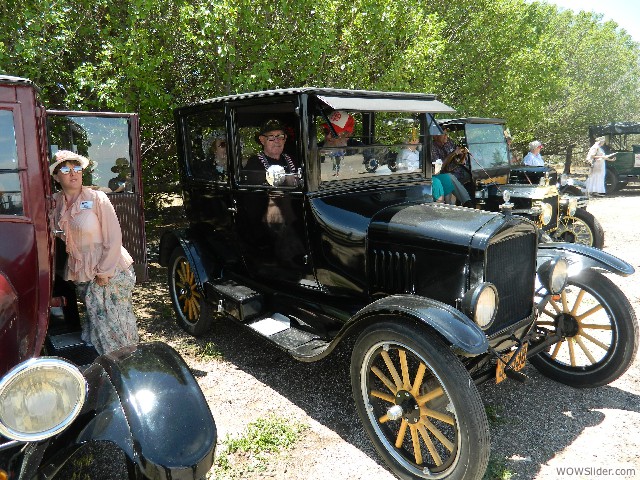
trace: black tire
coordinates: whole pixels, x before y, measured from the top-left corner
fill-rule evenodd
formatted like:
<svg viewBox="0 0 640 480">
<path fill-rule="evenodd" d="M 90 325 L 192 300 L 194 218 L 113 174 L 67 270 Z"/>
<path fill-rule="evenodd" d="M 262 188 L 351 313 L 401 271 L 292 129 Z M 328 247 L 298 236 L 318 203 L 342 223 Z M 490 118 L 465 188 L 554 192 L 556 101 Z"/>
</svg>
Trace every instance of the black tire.
<svg viewBox="0 0 640 480">
<path fill-rule="evenodd" d="M 371 157 L 372 158 L 365 159 L 364 163 L 365 167 L 365 170 L 369 173 L 374 173 L 377 169 L 379 165 L 378 161 L 375 158 Z"/>
<path fill-rule="evenodd" d="M 614 167 L 607 167 L 605 173 L 605 188 L 606 194 L 611 194 L 615 192 L 619 187 L 619 183 L 618 174 Z"/>
<path fill-rule="evenodd" d="M 378 452 L 398 477 L 405 479 L 417 479 L 478 480 L 482 478 L 488 464 L 490 443 L 487 417 L 479 394 L 467 371 L 459 360 L 434 332 L 396 323 L 387 318 L 363 331 L 355 344 L 351 362 L 351 380 L 357 411 L 371 440 Z M 390 419 L 389 414 L 397 413 L 389 409 L 399 407 L 402 411 L 402 417 Z"/>
<path fill-rule="evenodd" d="M 193 270 L 186 256 L 181 248 L 176 248 L 171 255 L 168 271 L 168 280 L 169 292 L 177 320 L 178 325 L 191 335 L 198 336 L 203 334 L 209 330 L 213 319 L 213 308 L 205 301 L 201 287 L 197 284 Z"/>
<path fill-rule="evenodd" d="M 550 378 L 565 384 L 576 387 L 595 387 L 609 384 L 621 376 L 633 362 L 638 346 L 638 323 L 633 309 L 623 292 L 605 276 L 593 270 L 586 270 L 571 278 L 559 301 L 550 299 L 544 307 L 538 322 L 539 327 L 555 332 L 559 329 L 563 332 L 563 340 L 549 348 L 544 352 L 532 357 L 531 362 L 541 373 Z"/>
<path fill-rule="evenodd" d="M 583 209 L 577 209 L 574 216 L 562 216 L 559 220 L 558 228 L 554 233 L 554 239 L 564 242 L 577 243 L 602 249 L 604 245 L 604 232 L 602 226 L 592 214 Z"/>
</svg>

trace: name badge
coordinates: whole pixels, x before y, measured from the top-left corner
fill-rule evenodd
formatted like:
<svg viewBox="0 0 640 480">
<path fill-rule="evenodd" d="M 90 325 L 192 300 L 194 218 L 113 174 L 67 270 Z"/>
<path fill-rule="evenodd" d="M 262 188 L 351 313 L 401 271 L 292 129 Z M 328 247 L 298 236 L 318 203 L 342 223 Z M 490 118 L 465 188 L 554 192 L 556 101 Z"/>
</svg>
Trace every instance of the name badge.
<svg viewBox="0 0 640 480">
<path fill-rule="evenodd" d="M 93 207 L 93 201 L 82 201 L 80 204 L 80 209 L 92 209 Z"/>
</svg>

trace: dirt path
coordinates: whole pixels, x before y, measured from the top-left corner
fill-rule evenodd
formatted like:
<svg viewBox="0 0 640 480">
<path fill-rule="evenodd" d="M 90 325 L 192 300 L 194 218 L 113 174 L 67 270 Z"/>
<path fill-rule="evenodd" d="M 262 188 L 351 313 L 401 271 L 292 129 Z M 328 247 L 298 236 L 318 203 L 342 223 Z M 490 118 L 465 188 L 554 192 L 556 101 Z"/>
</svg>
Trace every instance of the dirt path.
<svg viewBox="0 0 640 480">
<path fill-rule="evenodd" d="M 237 465 L 244 478 L 355 480 L 395 478 L 384 466 L 365 435 L 354 408 L 348 372 L 349 346 L 345 345 L 326 360 L 311 364 L 299 363 L 270 345 L 226 322 L 217 323 L 208 335 L 195 340 L 184 333 L 175 325 L 166 289 L 165 270 L 154 264 L 151 268 L 152 282 L 135 292 L 143 340 L 162 339 L 177 348 L 193 369 L 208 400 L 218 428 L 220 442 L 245 430 L 248 424 L 271 414 L 308 425 L 309 429 L 291 449 L 270 460 L 262 471 L 249 472 Z M 520 479 L 597 478 L 640 478 L 640 447 L 637 433 L 640 429 L 640 364 L 637 358 L 635 364 L 622 378 L 608 386 L 596 389 L 573 389 L 546 379 L 530 367 L 525 370 L 530 379 L 525 385 L 509 381 L 499 385 L 487 384 L 479 387 L 483 400 L 496 416 L 491 422 L 492 459 Z M 588 209 L 601 221 L 605 231 L 605 250 L 630 262 L 639 273 L 629 278 L 609 277 L 627 293 L 638 315 L 640 311 L 640 188 L 608 198 L 593 199 Z M 616 473 L 614 469 L 635 469 L 635 476 Z M 591 468 L 591 473 L 580 476 L 573 468 Z M 561 468 L 568 468 L 563 476 Z"/>
</svg>

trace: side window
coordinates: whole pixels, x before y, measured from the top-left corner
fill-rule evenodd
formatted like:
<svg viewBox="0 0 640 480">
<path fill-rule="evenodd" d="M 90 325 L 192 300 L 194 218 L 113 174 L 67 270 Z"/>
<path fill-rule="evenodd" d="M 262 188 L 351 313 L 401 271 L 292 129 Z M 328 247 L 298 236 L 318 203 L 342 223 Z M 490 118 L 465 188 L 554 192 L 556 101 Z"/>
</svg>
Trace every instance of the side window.
<svg viewBox="0 0 640 480">
<path fill-rule="evenodd" d="M 70 150 L 88 158 L 90 162 L 88 167 L 83 171 L 83 184 L 97 188 L 107 192 L 135 192 L 135 185 L 130 144 L 131 127 L 129 117 L 105 117 L 97 116 L 61 115 L 49 112 L 47 120 L 50 152 L 50 158 L 57 150 Z"/>
<path fill-rule="evenodd" d="M 13 115 L 11 111 L 5 110 L 0 110 L 0 215 L 22 215 L 23 211 L 22 194 L 19 175 L 17 151 Z"/>
<path fill-rule="evenodd" d="M 301 165 L 298 158 L 298 151 L 299 133 L 297 129 L 298 120 L 294 113 L 294 103 L 284 103 L 276 105 L 259 105 L 241 108 L 237 108 L 237 136 L 240 155 L 238 164 L 239 172 L 239 182 L 244 185 L 290 187 L 298 187 L 302 185 Z M 272 177 L 270 183 L 267 178 L 268 167 L 281 167 L 282 178 L 274 183 Z"/>
<path fill-rule="evenodd" d="M 187 161 L 190 173 L 195 178 L 210 181 L 226 181 L 228 177 L 228 149 L 224 116 L 224 111 L 221 109 L 199 112 L 186 118 L 187 135 L 185 149 L 186 147 Z"/>
</svg>

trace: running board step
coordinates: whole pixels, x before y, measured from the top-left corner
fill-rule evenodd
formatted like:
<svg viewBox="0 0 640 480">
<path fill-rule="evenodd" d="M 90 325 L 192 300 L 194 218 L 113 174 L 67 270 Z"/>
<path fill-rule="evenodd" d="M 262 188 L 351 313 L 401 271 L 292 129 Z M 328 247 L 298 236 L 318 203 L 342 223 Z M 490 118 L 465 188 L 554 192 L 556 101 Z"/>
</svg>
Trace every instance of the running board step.
<svg viewBox="0 0 640 480">
<path fill-rule="evenodd" d="M 275 313 L 268 316 L 258 318 L 248 323 L 247 326 L 288 352 L 293 356 L 302 358 L 309 357 L 315 357 L 324 351 L 328 347 L 329 342 L 310 332 L 294 327 L 287 316 L 279 313 Z"/>
<path fill-rule="evenodd" d="M 263 305 L 263 298 L 261 294 L 248 287 L 238 284 L 231 280 L 226 280 L 222 282 L 208 282 L 204 285 L 207 298 L 213 304 L 218 306 L 219 310 L 223 310 L 238 320 L 243 322 L 255 317 L 262 311 Z"/>
<path fill-rule="evenodd" d="M 91 364 L 98 356 L 98 354 L 93 346 L 86 343 L 80 338 L 80 332 L 72 332 L 61 334 L 48 336 L 46 344 L 48 355 L 57 356 L 64 358 L 73 362 L 79 366 L 83 366 Z"/>
</svg>

